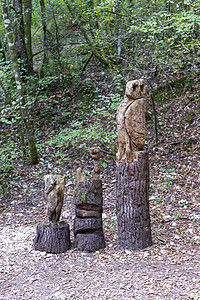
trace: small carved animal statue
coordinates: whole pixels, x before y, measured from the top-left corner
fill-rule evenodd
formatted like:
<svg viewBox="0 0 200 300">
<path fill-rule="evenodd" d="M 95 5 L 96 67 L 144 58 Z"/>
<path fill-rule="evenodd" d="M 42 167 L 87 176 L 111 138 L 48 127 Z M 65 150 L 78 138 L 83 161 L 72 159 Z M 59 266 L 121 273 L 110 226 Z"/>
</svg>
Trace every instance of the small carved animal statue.
<svg viewBox="0 0 200 300">
<path fill-rule="evenodd" d="M 92 147 L 94 148 L 90 148 L 90 154 L 94 161 L 94 169 L 92 171 L 92 176 L 93 180 L 99 180 L 100 176 L 100 168 L 101 170 L 100 163 L 100 151 L 98 147 Z"/>
<path fill-rule="evenodd" d="M 135 160 L 135 151 L 142 150 L 145 144 L 145 124 L 146 106 L 146 102 L 145 98 L 146 94 L 146 82 L 142 79 L 137 80 L 129 81 L 126 86 L 125 97 L 121 103 L 117 111 L 116 120 L 117 118 L 118 140 L 119 148 L 116 156 L 117 164 L 124 161 L 124 162 L 131 163 Z"/>
<path fill-rule="evenodd" d="M 47 201 L 47 213 L 49 220 L 49 222 L 53 223 L 57 223 L 58 222 L 60 217 L 64 199 L 64 198 L 65 176 L 58 175 L 54 175 L 50 174 L 51 175 L 47 175 L 44 177 L 45 181 L 45 193 Z"/>
</svg>

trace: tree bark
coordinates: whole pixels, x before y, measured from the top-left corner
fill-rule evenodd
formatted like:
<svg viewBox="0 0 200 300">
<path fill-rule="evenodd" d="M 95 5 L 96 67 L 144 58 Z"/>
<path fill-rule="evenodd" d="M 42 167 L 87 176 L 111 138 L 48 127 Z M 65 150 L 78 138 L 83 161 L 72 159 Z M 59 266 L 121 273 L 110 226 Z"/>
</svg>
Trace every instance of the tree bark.
<svg viewBox="0 0 200 300">
<path fill-rule="evenodd" d="M 75 211 L 76 215 L 74 222 L 74 236 L 75 234 L 74 246 L 80 251 L 93 252 L 105 248 L 105 244 L 103 231 L 102 224 L 102 207 L 103 203 L 102 188 L 102 181 L 98 179 L 99 180 L 92 180 L 81 182 L 83 181 L 78 182 L 74 192 L 74 203 L 76 207 Z"/>
<path fill-rule="evenodd" d="M 23 0 L 24 21 L 25 42 L 25 43 L 30 66 L 33 71 L 33 67 L 32 50 L 32 37 L 31 33 L 32 17 L 32 0 Z"/>
<path fill-rule="evenodd" d="M 29 151 L 30 163 L 33 165 L 38 163 L 38 155 L 34 137 L 33 133 L 33 129 L 30 120 L 28 112 L 25 106 L 27 104 L 26 103 L 23 92 L 23 83 L 20 74 L 16 52 L 14 41 L 13 32 L 11 26 L 11 21 L 9 16 L 7 0 L 2 0 L 3 15 L 5 26 L 5 30 L 7 35 L 8 43 L 10 51 L 11 59 L 13 67 L 15 78 L 16 86 L 18 94 L 20 107 L 20 112 L 21 118 L 23 125 L 23 127 L 28 145 Z"/>
<path fill-rule="evenodd" d="M 79 233 L 76 235 L 75 244 L 74 244 L 76 248 L 80 251 L 90 252 L 94 252 L 100 249 L 106 248 L 105 247 L 104 235 L 102 231 L 95 231 L 97 232 L 89 233 Z"/>
<path fill-rule="evenodd" d="M 1 42 L 1 39 L 0 42 L 0 62 L 1 60 L 6 61 L 5 50 L 4 52 L 3 46 Z"/>
<path fill-rule="evenodd" d="M 14 0 L 13 2 L 13 6 L 15 10 L 14 27 L 14 40 L 17 57 L 20 58 L 21 62 L 21 72 L 22 74 L 25 70 L 25 75 L 29 74 L 33 72 L 33 68 L 32 67 L 31 62 L 29 59 L 25 41 L 25 37 L 24 20 L 23 13 L 22 0 Z"/>
<path fill-rule="evenodd" d="M 130 249 L 142 249 L 152 245 L 151 230 L 150 222 L 149 205 L 148 197 L 149 195 L 149 166 L 148 151 L 136 151 L 136 158 L 133 163 L 121 162 L 117 165 L 116 174 L 116 186 L 117 206 L 116 204 L 117 211 L 118 229 L 119 243 L 122 247 Z"/>
<path fill-rule="evenodd" d="M 63 253 L 70 249 L 71 243 L 70 238 L 70 234 L 69 225 L 63 222 L 60 222 L 60 224 L 39 224 L 37 227 L 36 232 L 36 236 L 34 240 L 34 249 L 40 251 L 44 251 L 48 253 Z"/>
<path fill-rule="evenodd" d="M 43 77 L 44 70 L 46 66 L 48 63 L 48 58 L 47 47 L 48 49 L 47 40 L 47 31 L 46 14 L 46 9 L 44 0 L 40 0 L 41 16 L 42 25 L 43 31 L 43 43 L 44 53 L 42 65 L 40 72 L 41 72 L 41 76 Z"/>
</svg>

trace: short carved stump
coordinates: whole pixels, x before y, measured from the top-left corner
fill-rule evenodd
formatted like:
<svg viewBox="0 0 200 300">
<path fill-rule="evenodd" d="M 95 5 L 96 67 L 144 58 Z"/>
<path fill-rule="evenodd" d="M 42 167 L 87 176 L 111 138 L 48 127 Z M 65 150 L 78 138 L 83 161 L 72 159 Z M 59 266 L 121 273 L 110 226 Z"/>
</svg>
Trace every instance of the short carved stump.
<svg viewBox="0 0 200 300">
<path fill-rule="evenodd" d="M 102 227 L 102 206 L 103 202 L 102 189 L 102 180 L 90 180 L 83 182 L 79 182 L 74 192 L 74 203 L 76 207 L 75 210 L 76 216 L 74 220 L 74 233 L 75 237 L 74 244 L 75 248 L 80 251 L 93 252 L 105 248 L 105 244 L 104 235 Z"/>
<path fill-rule="evenodd" d="M 70 249 L 71 244 L 70 237 L 70 233 L 69 224 L 68 224 L 64 222 L 61 222 L 57 224 L 46 223 L 40 224 L 37 225 L 36 234 L 36 236 L 34 240 L 34 249 L 40 251 L 44 251 L 48 253 L 58 254 L 59 253 L 63 253 Z"/>
</svg>

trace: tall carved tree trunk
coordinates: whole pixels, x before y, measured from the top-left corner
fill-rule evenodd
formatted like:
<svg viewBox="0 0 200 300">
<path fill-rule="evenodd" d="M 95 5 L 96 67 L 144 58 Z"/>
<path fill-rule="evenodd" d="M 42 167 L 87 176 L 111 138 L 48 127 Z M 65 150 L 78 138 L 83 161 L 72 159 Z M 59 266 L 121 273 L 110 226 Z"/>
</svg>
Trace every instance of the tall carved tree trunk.
<svg viewBox="0 0 200 300">
<path fill-rule="evenodd" d="M 2 0 L 3 15 L 5 27 L 6 32 L 9 46 L 11 59 L 13 67 L 15 78 L 16 85 L 18 93 L 20 109 L 20 112 L 23 128 L 25 135 L 26 140 L 28 144 L 30 160 L 30 163 L 33 165 L 38 163 L 38 157 L 37 148 L 36 148 L 32 125 L 30 121 L 28 112 L 25 106 L 26 103 L 25 100 L 23 92 L 23 85 L 20 74 L 17 57 L 15 47 L 13 33 L 11 25 L 11 21 L 9 17 L 8 6 L 7 0 Z"/>
<path fill-rule="evenodd" d="M 117 210 L 118 230 L 119 242 L 122 247 L 132 249 L 142 249 L 152 245 L 149 206 L 149 167 L 148 152 L 143 150 L 145 143 L 145 118 L 146 108 L 145 104 L 146 86 L 144 80 L 135 80 L 127 83 L 126 89 L 125 98 L 120 105 L 117 112 L 118 141 L 119 145 L 119 149 L 117 155 L 116 182 L 116 192 L 117 202 L 116 206 Z"/>
</svg>

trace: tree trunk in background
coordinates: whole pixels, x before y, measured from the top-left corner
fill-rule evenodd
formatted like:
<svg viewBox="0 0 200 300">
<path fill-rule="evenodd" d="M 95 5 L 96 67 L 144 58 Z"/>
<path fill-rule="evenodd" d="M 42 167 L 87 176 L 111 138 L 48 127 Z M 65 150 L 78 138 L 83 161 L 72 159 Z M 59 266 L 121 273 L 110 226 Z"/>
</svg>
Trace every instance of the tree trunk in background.
<svg viewBox="0 0 200 300">
<path fill-rule="evenodd" d="M 48 47 L 47 42 L 47 30 L 46 15 L 46 11 L 45 4 L 44 0 L 40 0 L 41 16 L 42 25 L 43 31 L 43 41 L 44 53 L 42 65 L 40 72 L 41 72 L 41 77 L 43 77 L 44 70 L 45 66 L 48 64 L 48 60 L 47 45 Z"/>
<path fill-rule="evenodd" d="M 0 40 L 0 62 L 1 60 L 6 61 L 5 50 L 4 52 L 3 46 Z"/>
<path fill-rule="evenodd" d="M 14 39 L 17 58 L 20 58 L 21 62 L 21 71 L 22 75 L 25 71 L 25 74 L 28 74 L 33 72 L 32 64 L 31 66 L 31 61 L 29 61 L 28 55 L 25 42 L 25 38 L 24 21 L 23 17 L 22 0 L 14 0 L 13 3 L 14 8 L 15 10 L 14 29 Z"/>
<path fill-rule="evenodd" d="M 11 59 L 13 67 L 15 78 L 16 85 L 18 93 L 20 108 L 21 122 L 22 120 L 23 127 L 28 145 L 30 158 L 30 163 L 33 165 L 38 163 L 38 155 L 36 147 L 34 138 L 33 131 L 29 117 L 28 111 L 25 107 L 25 100 L 22 87 L 23 85 L 20 74 L 17 57 L 15 47 L 13 33 L 10 19 L 8 9 L 8 5 L 6 0 L 2 0 L 3 15 L 5 27 L 6 32 L 9 46 Z"/>
<path fill-rule="evenodd" d="M 29 61 L 29 63 L 33 70 L 33 59 L 31 58 L 32 56 L 32 37 L 31 33 L 32 15 L 32 0 L 23 0 L 23 4 L 24 18 L 24 25 L 25 39 L 25 43 L 28 57 Z"/>
<path fill-rule="evenodd" d="M 121 55 L 122 47 L 122 36 L 121 38 L 122 32 L 122 27 L 121 14 L 120 16 L 121 12 L 121 8 L 122 9 L 121 5 L 122 5 L 121 1 L 118 0 L 116 4 L 116 15 L 115 13 L 116 22 L 115 20 L 116 26 L 116 30 L 117 46 L 117 51 L 118 59 Z"/>
<path fill-rule="evenodd" d="M 56 57 L 58 61 L 58 63 L 60 66 L 61 68 L 60 58 L 61 54 L 60 53 L 60 46 L 59 48 L 60 43 L 60 39 L 59 30 L 57 22 L 56 18 L 57 20 L 57 18 L 54 12 L 54 7 L 51 6 L 51 10 L 53 18 L 53 19 L 55 26 L 55 34 L 57 47 L 55 49 L 56 53 Z M 50 4 L 50 1 L 49 2 Z"/>
</svg>

